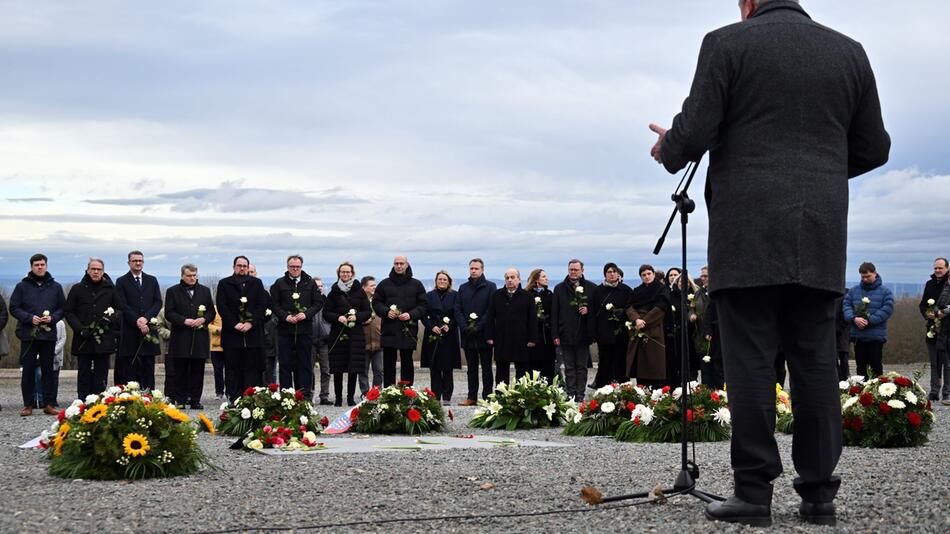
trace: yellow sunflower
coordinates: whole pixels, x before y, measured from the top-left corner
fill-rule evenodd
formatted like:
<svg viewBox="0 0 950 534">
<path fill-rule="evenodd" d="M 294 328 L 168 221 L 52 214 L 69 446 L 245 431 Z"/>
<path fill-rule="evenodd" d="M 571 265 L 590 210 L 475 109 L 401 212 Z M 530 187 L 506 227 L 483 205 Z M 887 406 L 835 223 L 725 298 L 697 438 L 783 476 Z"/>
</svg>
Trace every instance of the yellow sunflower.
<svg viewBox="0 0 950 534">
<path fill-rule="evenodd" d="M 144 456 L 150 449 L 149 443 L 146 437 L 140 434 L 135 433 L 131 433 L 126 435 L 123 441 L 124 452 L 129 456 Z"/>
<path fill-rule="evenodd" d="M 80 420 L 81 423 L 87 424 L 96 423 L 108 413 L 108 405 L 98 404 L 87 410 L 84 413 Z"/>
<path fill-rule="evenodd" d="M 188 422 L 189 418 L 187 415 L 176 408 L 172 406 L 165 406 L 163 410 L 166 416 L 175 421 L 180 422 Z"/>
<path fill-rule="evenodd" d="M 202 413 L 198 415 L 200 421 L 204 427 L 211 435 L 215 435 L 216 433 L 215 427 L 211 421 L 205 414 Z"/>
<path fill-rule="evenodd" d="M 70 430 L 70 426 L 67 422 L 63 422 L 60 426 L 57 433 L 53 439 L 53 452 L 54 456 L 60 456 L 62 453 L 62 449 L 65 440 Z"/>
</svg>

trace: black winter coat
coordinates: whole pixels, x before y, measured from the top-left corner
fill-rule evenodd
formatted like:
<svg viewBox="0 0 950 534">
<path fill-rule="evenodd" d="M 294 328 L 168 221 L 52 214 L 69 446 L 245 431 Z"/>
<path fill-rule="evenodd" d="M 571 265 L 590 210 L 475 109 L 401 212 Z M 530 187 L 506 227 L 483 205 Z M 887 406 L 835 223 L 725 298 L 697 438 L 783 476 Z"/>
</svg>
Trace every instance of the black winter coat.
<svg viewBox="0 0 950 534">
<path fill-rule="evenodd" d="M 589 345 L 592 341 L 590 325 L 590 301 L 597 286 L 581 276 L 577 286 L 585 288 L 583 293 L 577 293 L 574 286 L 566 276 L 563 282 L 556 285 L 553 294 L 553 301 L 551 313 L 552 327 L 555 332 L 555 337 L 560 339 L 561 345 L 573 346 L 578 345 Z M 588 316 L 581 316 L 578 311 L 579 307 L 571 302 L 579 304 L 586 302 L 588 307 Z"/>
<path fill-rule="evenodd" d="M 926 282 L 922 297 L 919 306 L 921 316 L 925 318 L 925 333 L 933 324 L 933 319 L 926 319 L 926 312 L 929 307 L 927 303 L 932 298 L 936 304 L 948 279 L 946 275 L 939 279 L 935 275 L 931 275 L 930 279 Z M 924 338 L 928 342 L 933 343 L 934 339 Z"/>
<path fill-rule="evenodd" d="M 257 278 L 248 276 L 242 277 L 233 275 L 220 280 L 218 285 L 217 308 L 222 320 L 222 327 L 221 344 L 223 349 L 256 348 L 264 348 L 263 325 L 270 317 L 265 317 L 265 313 L 270 302 L 270 296 L 265 290 L 261 281 Z M 235 330 L 234 326 L 243 321 L 240 311 L 242 297 L 247 298 L 245 309 L 252 326 L 250 330 L 244 333 Z"/>
<path fill-rule="evenodd" d="M 710 151 L 705 194 L 709 216 L 708 253 L 712 294 L 722 289 L 795 284 L 842 294 L 845 282 L 849 179 L 883 165 L 889 159 L 890 139 L 884 128 L 874 74 L 861 44 L 812 20 L 796 2 L 776 0 L 762 5 L 748 20 L 711 31 L 704 39 L 690 93 L 662 143 L 660 159 L 671 174 Z"/>
<path fill-rule="evenodd" d="M 327 341 L 329 348 L 329 372 L 334 373 L 353 373 L 365 371 L 366 351 L 363 325 L 372 315 L 369 300 L 358 281 L 355 281 L 349 291 L 345 293 L 334 283 L 327 298 L 322 311 L 323 318 L 330 324 L 330 333 Z M 339 321 L 340 316 L 345 316 L 350 309 L 355 310 L 356 320 L 354 326 L 350 328 Z M 345 331 L 347 339 L 343 339 L 341 334 Z"/>
<path fill-rule="evenodd" d="M 633 289 L 621 282 L 617 287 L 610 287 L 603 284 L 596 287 L 591 298 L 589 315 L 592 322 L 592 331 L 594 339 L 599 345 L 622 345 L 626 347 L 629 341 L 628 329 L 624 326 L 626 319 L 625 310 L 629 304 Z M 606 308 L 610 305 L 611 309 Z"/>
<path fill-rule="evenodd" d="M 208 359 L 210 352 L 210 335 L 207 327 L 214 321 L 216 315 L 211 290 L 207 287 L 197 282 L 193 287 L 193 295 L 189 296 L 187 287 L 182 282 L 168 288 L 165 299 L 164 314 L 166 320 L 171 326 L 171 334 L 167 348 L 167 357 L 174 358 Z M 205 310 L 201 312 L 205 322 L 202 328 L 196 329 L 185 325 L 185 319 L 199 319 L 199 306 L 204 306 Z"/>
<path fill-rule="evenodd" d="M 492 296 L 497 289 L 496 283 L 487 280 L 483 275 L 477 279 L 470 279 L 459 287 L 455 308 L 455 319 L 462 331 L 463 346 L 468 347 L 485 344 L 485 336 L 486 317 Z M 478 316 L 473 325 L 473 329 L 468 328 L 471 321 L 470 317 L 473 312 Z"/>
<path fill-rule="evenodd" d="M 460 328 L 455 316 L 455 309 L 459 294 L 455 291 L 448 291 L 441 294 L 435 289 L 426 294 L 427 302 L 426 315 L 422 318 L 424 339 L 422 345 L 421 366 L 441 370 L 461 369 Z M 432 331 L 433 327 L 445 325 L 444 318 L 449 318 L 448 331 L 441 334 L 436 340 L 430 341 L 430 337 L 435 335 Z"/>
<path fill-rule="evenodd" d="M 842 303 L 843 297 L 835 299 L 836 313 L 836 348 L 838 353 L 846 353 L 850 352 L 850 324 L 845 318 Z"/>
<path fill-rule="evenodd" d="M 9 316 L 8 312 L 7 305 L 2 295 L 0 295 L 0 332 L 2 332 L 6 326 Z"/>
<path fill-rule="evenodd" d="M 537 343 L 535 347 L 529 348 L 529 356 L 531 362 L 554 362 L 556 354 L 556 347 L 553 342 L 554 337 L 551 326 L 551 314 L 553 298 L 553 294 L 551 290 L 545 288 L 539 291 L 530 291 L 529 294 L 534 302 L 535 310 L 535 314 L 537 318 L 537 333 L 536 335 Z M 541 298 L 540 306 L 536 299 Z"/>
<path fill-rule="evenodd" d="M 381 281 L 377 286 L 372 305 L 376 313 L 381 319 L 381 346 L 385 348 L 416 349 L 418 334 L 418 322 L 426 313 L 426 298 L 424 286 L 419 280 L 412 278 L 412 268 L 408 267 L 405 275 L 397 275 L 393 269 L 387 278 Z M 392 305 L 396 305 L 400 313 L 406 313 L 410 314 L 410 320 L 405 322 L 395 319 L 389 319 L 388 314 Z"/>
<path fill-rule="evenodd" d="M 312 334 L 311 320 L 320 312 L 324 304 L 324 297 L 310 275 L 302 271 L 299 282 L 295 283 L 287 273 L 282 277 L 276 280 L 270 289 L 273 313 L 276 317 L 278 327 L 277 332 L 279 336 L 293 336 L 296 331 L 297 336 L 305 335 L 309 338 Z M 303 310 L 308 319 L 295 325 L 287 322 L 286 317 L 292 315 L 296 315 L 298 307 Z M 299 298 L 295 307 L 293 297 L 294 292 L 298 294 Z"/>
<path fill-rule="evenodd" d="M 519 286 L 518 289 L 509 297 L 507 289 L 503 287 L 493 294 L 488 312 L 488 318 L 486 332 L 486 338 L 493 341 L 494 355 L 497 362 L 510 362 L 525 363 L 530 362 L 528 342 L 536 343 L 538 330 L 536 309 L 533 296 Z"/>
<path fill-rule="evenodd" d="M 144 336 L 138 328 L 136 322 L 140 317 L 144 317 L 149 321 L 157 316 L 163 305 L 158 280 L 153 276 L 143 272 L 141 276 L 142 285 L 140 289 L 130 271 L 116 280 L 115 287 L 123 304 L 121 312 L 121 330 L 118 357 L 131 357 L 137 353 L 144 356 L 157 356 L 160 352 L 160 345 L 143 341 Z"/>
<path fill-rule="evenodd" d="M 73 330 L 71 354 L 110 354 L 116 351 L 121 325 L 121 313 L 122 303 L 111 279 L 106 273 L 98 284 L 93 282 L 87 273 L 79 283 L 74 284 L 69 291 L 64 308 L 66 322 Z M 95 338 L 96 334 L 91 327 L 95 321 L 104 332 L 99 336 L 99 343 Z M 112 314 L 106 313 L 111 308 Z"/>
<path fill-rule="evenodd" d="M 34 315 L 40 317 L 44 311 L 49 311 L 52 321 L 48 324 L 49 330 L 42 328 L 37 329 L 36 339 L 44 341 L 55 341 L 57 334 L 56 323 L 63 319 L 64 313 L 65 298 L 61 285 L 47 272 L 42 279 L 35 279 L 31 272 L 17 284 L 11 296 L 10 307 L 10 314 L 17 319 L 16 336 L 22 341 L 29 341 L 33 339 L 32 335 L 34 327 L 32 320 Z"/>
</svg>

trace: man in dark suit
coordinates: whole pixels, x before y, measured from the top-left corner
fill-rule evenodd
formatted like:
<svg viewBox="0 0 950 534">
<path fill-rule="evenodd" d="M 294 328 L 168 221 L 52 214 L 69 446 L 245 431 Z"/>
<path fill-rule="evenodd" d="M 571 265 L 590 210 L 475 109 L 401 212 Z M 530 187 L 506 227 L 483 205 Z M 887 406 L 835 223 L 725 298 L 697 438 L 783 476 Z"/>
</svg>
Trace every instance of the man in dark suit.
<svg viewBox="0 0 950 534">
<path fill-rule="evenodd" d="M 233 275 L 221 280 L 218 285 L 217 308 L 222 320 L 222 329 L 221 342 L 225 360 L 225 372 L 226 394 L 232 402 L 244 393 L 246 387 L 261 386 L 265 364 L 263 326 L 269 315 L 268 305 L 270 298 L 259 279 L 249 275 L 250 263 L 246 256 L 237 256 L 233 262 Z"/>
<path fill-rule="evenodd" d="M 650 153 L 673 174 L 710 150 L 706 192 L 709 217 L 709 268 L 716 273 L 709 290 L 717 305 L 733 426 L 732 457 L 736 494 L 724 503 L 710 503 L 705 514 L 711 519 L 758 525 L 770 525 L 771 482 L 783 471 L 773 433 L 775 421 L 774 358 L 780 345 L 785 352 L 795 390 L 793 459 L 798 476 L 793 485 L 803 500 L 799 513 L 808 523 L 835 524 L 834 498 L 841 480 L 832 474 L 843 447 L 835 348 L 835 299 L 843 293 L 847 228 L 848 180 L 886 163 L 891 142 L 884 128 L 873 73 L 861 44 L 812 21 L 796 0 L 741 0 L 741 22 L 711 32 L 704 38 L 690 94 L 669 130 L 650 125 L 660 137 Z"/>
<path fill-rule="evenodd" d="M 122 302 L 120 342 L 115 364 L 114 384 L 124 384 L 130 381 L 137 381 L 143 389 L 155 389 L 154 373 L 155 358 L 161 351 L 156 335 L 151 332 L 155 327 L 152 320 L 157 317 L 162 307 L 162 298 L 158 281 L 154 276 L 144 273 L 144 256 L 141 251 L 133 250 L 127 254 L 130 271 L 115 281 L 115 288 Z"/>
</svg>

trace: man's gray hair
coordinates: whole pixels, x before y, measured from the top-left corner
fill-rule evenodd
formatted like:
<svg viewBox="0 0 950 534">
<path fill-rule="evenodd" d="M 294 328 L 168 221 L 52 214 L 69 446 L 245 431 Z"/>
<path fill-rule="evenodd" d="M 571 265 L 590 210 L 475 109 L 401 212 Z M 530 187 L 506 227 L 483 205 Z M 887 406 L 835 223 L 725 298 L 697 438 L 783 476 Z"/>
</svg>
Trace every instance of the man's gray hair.
<svg viewBox="0 0 950 534">
<path fill-rule="evenodd" d="M 584 268 L 584 262 L 579 259 L 575 258 L 569 260 L 568 265 L 569 266 L 572 264 L 576 264 L 574 263 L 580 264 L 581 268 Z"/>
<path fill-rule="evenodd" d="M 89 257 L 87 264 L 87 270 L 91 265 L 91 263 L 96 262 L 100 263 L 104 270 L 104 262 L 101 258 L 95 257 Z"/>
<path fill-rule="evenodd" d="M 289 256 L 288 256 L 286 261 L 288 264 L 291 260 L 296 259 L 300 261 L 302 266 L 304 262 L 304 260 L 302 256 L 298 254 L 293 254 Z"/>
<path fill-rule="evenodd" d="M 183 275 L 188 271 L 194 272 L 197 273 L 198 269 L 196 265 L 191 263 L 187 263 L 181 266 L 181 275 Z"/>
</svg>

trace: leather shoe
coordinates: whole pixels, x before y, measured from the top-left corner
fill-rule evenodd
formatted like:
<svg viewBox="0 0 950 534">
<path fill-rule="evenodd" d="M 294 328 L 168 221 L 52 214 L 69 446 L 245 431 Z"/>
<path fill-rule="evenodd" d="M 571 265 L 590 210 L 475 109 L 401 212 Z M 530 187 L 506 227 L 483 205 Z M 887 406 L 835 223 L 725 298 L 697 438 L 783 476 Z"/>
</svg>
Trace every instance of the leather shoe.
<svg viewBox="0 0 950 534">
<path fill-rule="evenodd" d="M 25 406 L 20 412 L 20 416 L 26 417 L 27 416 L 31 416 L 34 409 L 30 406 Z"/>
<path fill-rule="evenodd" d="M 460 406 L 473 406 L 477 405 L 477 401 L 471 399 L 467 399 L 459 403 Z"/>
<path fill-rule="evenodd" d="M 328 399 L 323 398 L 325 399 L 320 399 L 319 404 L 319 405 L 324 406 L 330 406 L 334 404 Z"/>
<path fill-rule="evenodd" d="M 50 405 L 45 405 L 43 408 L 43 413 L 47 415 L 57 415 L 59 412 L 54 408 Z"/>
<path fill-rule="evenodd" d="M 803 501 L 800 506 L 799 512 L 801 519 L 807 523 L 818 525 L 836 526 L 836 513 L 834 503 L 815 503 Z"/>
<path fill-rule="evenodd" d="M 770 505 L 759 505 L 748 503 L 734 496 L 724 501 L 715 501 L 708 504 L 705 510 L 705 515 L 707 519 L 741 524 L 758 527 L 769 527 L 772 523 Z"/>
<path fill-rule="evenodd" d="M 200 403 L 194 403 L 190 404 L 190 409 L 197 410 L 203 410 L 204 408 L 204 406 Z"/>
</svg>

